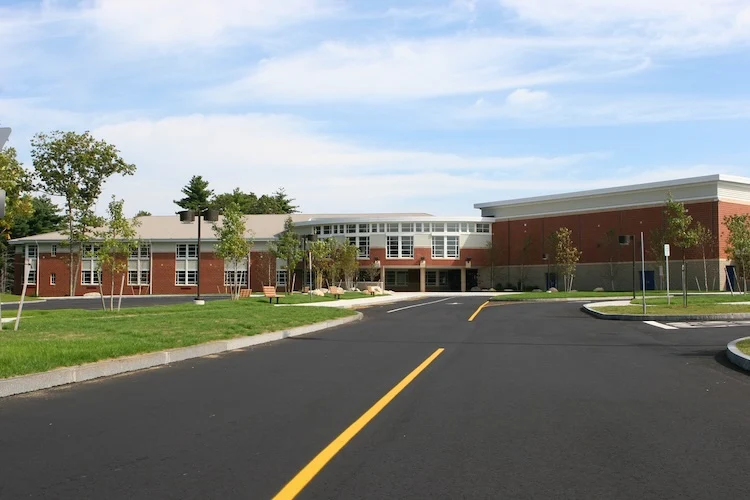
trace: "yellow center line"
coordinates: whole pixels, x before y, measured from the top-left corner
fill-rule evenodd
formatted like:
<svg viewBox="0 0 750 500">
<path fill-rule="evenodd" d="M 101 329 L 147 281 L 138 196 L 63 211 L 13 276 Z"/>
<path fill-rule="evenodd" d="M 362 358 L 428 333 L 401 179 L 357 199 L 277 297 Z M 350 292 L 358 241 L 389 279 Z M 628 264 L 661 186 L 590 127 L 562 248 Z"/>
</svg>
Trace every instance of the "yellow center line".
<svg viewBox="0 0 750 500">
<path fill-rule="evenodd" d="M 430 364 L 443 352 L 444 348 L 439 348 L 426 359 L 345 430 L 328 445 L 276 494 L 273 500 L 290 500 L 296 497 L 306 486 L 341 449 L 405 388 Z"/>
<path fill-rule="evenodd" d="M 476 316 L 480 313 L 483 308 L 487 306 L 490 302 L 488 300 L 478 307 L 478 308 L 470 317 L 468 320 L 470 322 L 474 320 Z"/>
</svg>

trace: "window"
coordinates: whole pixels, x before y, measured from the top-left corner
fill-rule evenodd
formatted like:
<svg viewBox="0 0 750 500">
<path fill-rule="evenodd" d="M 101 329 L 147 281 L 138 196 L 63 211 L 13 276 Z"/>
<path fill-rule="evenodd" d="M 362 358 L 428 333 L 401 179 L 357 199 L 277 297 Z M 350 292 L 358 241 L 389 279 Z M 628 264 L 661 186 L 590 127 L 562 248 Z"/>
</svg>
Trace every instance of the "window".
<svg viewBox="0 0 750 500">
<path fill-rule="evenodd" d="M 399 287 L 408 286 L 409 282 L 408 279 L 408 271 L 404 271 L 386 270 L 386 286 L 394 286 Z"/>
<path fill-rule="evenodd" d="M 407 233 L 414 232 L 414 224 L 412 223 L 402 223 L 401 227 L 401 231 Z"/>
<path fill-rule="evenodd" d="M 197 244 L 176 244 L 176 262 L 175 285 L 197 285 L 197 261 L 198 249 Z"/>
<path fill-rule="evenodd" d="M 458 236 L 432 236 L 432 258 L 458 258 L 459 252 L 459 240 Z"/>
<path fill-rule="evenodd" d="M 414 256 L 413 236 L 387 236 L 387 258 L 408 258 Z"/>
<path fill-rule="evenodd" d="M 26 258 L 35 259 L 37 258 L 38 254 L 38 247 L 35 245 L 27 245 L 26 248 Z"/>
<path fill-rule="evenodd" d="M 321 235 L 322 227 L 320 226 L 315 226 L 314 229 L 314 234 L 317 235 Z"/>
<path fill-rule="evenodd" d="M 150 245 L 140 245 L 136 246 L 131 249 L 130 258 L 150 258 Z"/>
<path fill-rule="evenodd" d="M 323 228 L 323 234 L 326 235 L 330 235 L 331 233 L 331 226 L 329 225 L 324 225 Z"/>
<path fill-rule="evenodd" d="M 415 223 L 414 226 L 414 232 L 422 232 L 423 224 L 424 223 Z"/>
<path fill-rule="evenodd" d="M 50 276 L 50 285 L 56 285 L 56 273 L 51 273 Z"/>
<path fill-rule="evenodd" d="M 86 244 L 82 247 L 83 252 L 81 264 L 81 285 L 98 285 L 101 281 L 101 272 L 98 268 L 98 261 L 96 255 L 100 248 L 98 245 L 90 244 Z"/>
<path fill-rule="evenodd" d="M 224 270 L 224 286 L 233 286 L 237 285 L 241 286 L 247 286 L 247 280 L 248 276 L 247 271 L 242 270 L 230 271 Z"/>
<path fill-rule="evenodd" d="M 397 223 L 388 223 L 387 226 L 387 232 L 392 233 L 398 233 L 399 231 L 399 224 Z"/>
<path fill-rule="evenodd" d="M 432 232 L 445 232 L 445 224 L 443 223 L 432 223 Z"/>
<path fill-rule="evenodd" d="M 131 249 L 130 256 L 128 260 L 128 285 L 134 286 L 147 285 L 150 283 L 150 245 L 147 244 L 143 245 L 139 245 Z M 177 253 L 184 255 L 190 255 L 190 250 L 186 248 L 180 249 L 179 247 L 185 245 L 178 245 Z"/>
<path fill-rule="evenodd" d="M 37 273 L 36 269 L 30 269 L 28 275 L 28 279 L 27 283 L 30 284 L 36 284 L 37 278 Z"/>
<path fill-rule="evenodd" d="M 287 284 L 287 270 L 277 270 L 276 273 L 276 285 L 279 286 L 286 286 Z"/>
<path fill-rule="evenodd" d="M 381 233 L 385 232 L 385 225 L 384 223 L 380 223 L 376 224 L 374 222 L 371 226 L 371 231 L 372 233 L 376 233 L 380 232 Z"/>
<path fill-rule="evenodd" d="M 446 232 L 459 232 L 459 224 L 457 223 L 447 223 L 446 226 Z"/>
<path fill-rule="evenodd" d="M 51 248 L 50 254 L 52 257 L 56 257 L 57 251 L 57 245 L 52 243 Z"/>
<path fill-rule="evenodd" d="M 358 258 L 369 258 L 370 244 L 370 240 L 369 236 L 359 236 L 359 240 L 357 245 L 359 250 Z"/>
<path fill-rule="evenodd" d="M 347 224 L 346 228 L 346 232 L 349 234 L 352 234 L 357 232 L 357 225 L 355 224 Z"/>
<path fill-rule="evenodd" d="M 427 271 L 426 274 L 426 286 L 437 286 L 437 271 Z"/>
<path fill-rule="evenodd" d="M 469 224 L 467 223 L 462 223 L 461 222 L 460 227 L 461 232 L 469 232 Z"/>
<path fill-rule="evenodd" d="M 350 245 L 357 246 L 357 237 L 355 236 L 351 237 L 347 237 L 347 240 Z"/>
<path fill-rule="evenodd" d="M 488 223 L 480 223 L 476 224 L 476 232 L 479 233 L 489 233 L 490 231 L 490 224 Z"/>
<path fill-rule="evenodd" d="M 358 229 L 359 229 L 359 233 L 369 233 L 369 224 L 359 224 Z"/>
</svg>

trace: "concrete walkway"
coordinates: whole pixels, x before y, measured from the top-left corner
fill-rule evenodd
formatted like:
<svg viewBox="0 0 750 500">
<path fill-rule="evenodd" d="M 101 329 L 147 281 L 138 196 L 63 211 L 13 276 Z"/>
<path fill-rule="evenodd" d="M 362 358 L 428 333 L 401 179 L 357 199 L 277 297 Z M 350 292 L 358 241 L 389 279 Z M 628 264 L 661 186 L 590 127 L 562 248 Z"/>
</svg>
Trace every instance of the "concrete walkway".
<svg viewBox="0 0 750 500">
<path fill-rule="evenodd" d="M 481 297 L 488 298 L 504 294 L 501 292 L 396 292 L 391 295 L 382 295 L 357 299 L 347 299 L 332 301 L 291 304 L 278 304 L 279 307 L 290 306 L 303 306 L 322 307 L 345 308 L 354 308 L 376 306 L 410 300 L 415 300 L 431 298 L 456 297 Z"/>
</svg>

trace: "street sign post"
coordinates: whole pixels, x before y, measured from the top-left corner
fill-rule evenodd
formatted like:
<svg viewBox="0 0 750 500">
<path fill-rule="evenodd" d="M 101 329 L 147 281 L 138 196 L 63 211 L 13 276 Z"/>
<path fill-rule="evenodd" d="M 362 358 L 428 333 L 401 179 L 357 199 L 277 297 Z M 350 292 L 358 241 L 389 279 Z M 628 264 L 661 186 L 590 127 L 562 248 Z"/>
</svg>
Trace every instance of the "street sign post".
<svg viewBox="0 0 750 500">
<path fill-rule="evenodd" d="M 666 260 L 666 281 L 667 287 L 666 285 L 667 295 L 668 305 L 672 304 L 671 303 L 670 295 L 669 290 L 669 266 L 670 248 L 670 244 L 664 244 L 664 253 Z"/>
</svg>

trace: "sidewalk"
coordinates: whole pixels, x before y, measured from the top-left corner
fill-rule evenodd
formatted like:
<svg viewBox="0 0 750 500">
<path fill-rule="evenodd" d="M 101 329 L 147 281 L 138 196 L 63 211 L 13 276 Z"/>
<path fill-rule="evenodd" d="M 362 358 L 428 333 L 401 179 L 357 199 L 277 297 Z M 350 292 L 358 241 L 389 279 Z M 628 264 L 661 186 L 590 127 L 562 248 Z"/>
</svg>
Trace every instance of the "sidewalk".
<svg viewBox="0 0 750 500">
<path fill-rule="evenodd" d="M 294 306 L 301 306 L 345 308 L 352 308 L 374 306 L 389 304 L 402 301 L 423 299 L 427 298 L 458 297 L 483 297 L 487 298 L 504 294 L 501 292 L 396 292 L 391 295 L 381 295 L 358 299 L 347 299 L 332 301 L 291 304 L 278 304 L 279 307 Z"/>
</svg>

